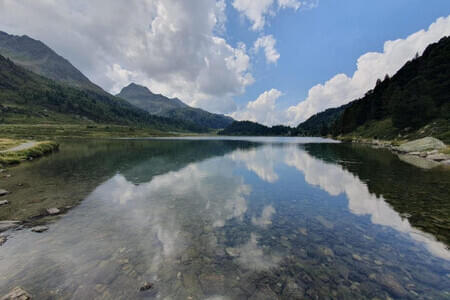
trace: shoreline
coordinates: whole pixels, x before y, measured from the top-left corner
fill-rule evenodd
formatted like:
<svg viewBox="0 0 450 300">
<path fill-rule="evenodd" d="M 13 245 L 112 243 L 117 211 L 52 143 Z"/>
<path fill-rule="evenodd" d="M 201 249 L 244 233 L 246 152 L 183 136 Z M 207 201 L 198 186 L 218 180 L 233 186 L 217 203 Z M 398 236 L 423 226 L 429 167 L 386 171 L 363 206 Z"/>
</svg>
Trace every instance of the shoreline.
<svg viewBox="0 0 450 300">
<path fill-rule="evenodd" d="M 345 143 L 351 143 L 368 145 L 374 148 L 378 148 L 387 149 L 399 157 L 402 161 L 423 169 L 430 169 L 438 167 L 450 168 L 450 147 L 439 140 L 432 137 L 428 137 L 414 140 L 396 141 L 372 139 L 357 137 L 338 137 L 333 138 Z M 416 146 L 416 148 L 412 147 L 411 150 L 406 151 L 405 145 L 412 144 L 428 143 L 429 142 L 431 146 Z"/>
</svg>

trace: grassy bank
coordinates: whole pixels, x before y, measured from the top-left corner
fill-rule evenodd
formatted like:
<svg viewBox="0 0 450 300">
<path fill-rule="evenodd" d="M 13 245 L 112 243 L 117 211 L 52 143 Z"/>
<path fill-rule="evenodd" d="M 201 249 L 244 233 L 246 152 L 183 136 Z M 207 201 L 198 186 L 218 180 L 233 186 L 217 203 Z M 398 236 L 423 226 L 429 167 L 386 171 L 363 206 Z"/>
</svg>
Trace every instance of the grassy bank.
<svg viewBox="0 0 450 300">
<path fill-rule="evenodd" d="M 15 151 L 9 151 L 0 153 L 0 165 L 7 165 L 16 164 L 26 160 L 37 158 L 45 155 L 55 151 L 58 149 L 59 145 L 58 143 L 51 141 L 42 141 L 37 143 L 31 147 L 23 150 Z M 18 145 L 21 143 L 16 143 L 14 144 Z"/>
<path fill-rule="evenodd" d="M 126 126 L 112 125 L 99 125 L 73 124 L 69 125 L 57 124 L 40 124 L 36 125 L 30 124 L 2 124 L 0 127 L 0 136 L 4 138 L 45 140 L 51 139 L 72 137 L 77 138 L 100 138 L 123 137 L 133 137 L 164 136 L 179 135 L 175 132 L 164 132 L 153 129 Z"/>
</svg>

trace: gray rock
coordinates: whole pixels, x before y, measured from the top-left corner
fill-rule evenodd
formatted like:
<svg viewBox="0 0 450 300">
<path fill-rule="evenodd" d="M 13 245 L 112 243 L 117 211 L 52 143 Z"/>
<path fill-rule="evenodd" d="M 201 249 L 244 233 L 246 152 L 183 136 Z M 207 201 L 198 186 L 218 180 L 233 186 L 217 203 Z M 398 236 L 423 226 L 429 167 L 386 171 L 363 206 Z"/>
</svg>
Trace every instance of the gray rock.
<svg viewBox="0 0 450 300">
<path fill-rule="evenodd" d="M 2 189 L 0 189 L 0 196 L 4 196 L 10 193 L 9 191 Z"/>
<path fill-rule="evenodd" d="M 153 288 L 153 284 L 149 282 L 145 282 L 140 288 L 139 290 L 141 291 L 145 291 L 149 290 Z"/>
<path fill-rule="evenodd" d="M 446 147 L 446 145 L 441 141 L 435 138 L 431 137 L 427 137 L 425 138 L 424 138 L 405 143 L 396 148 L 396 150 L 406 153 L 412 152 L 416 152 L 436 150 L 442 149 Z"/>
<path fill-rule="evenodd" d="M 2 246 L 7 240 L 7 236 L 0 236 L 0 246 Z"/>
<path fill-rule="evenodd" d="M 56 208 L 49 208 L 46 210 L 49 215 L 56 215 L 60 213 L 60 209 Z"/>
<path fill-rule="evenodd" d="M 450 159 L 448 160 L 447 160 L 440 162 L 444 165 L 446 165 L 450 166 Z"/>
<path fill-rule="evenodd" d="M 49 228 L 46 226 L 36 226 L 32 228 L 31 231 L 38 233 L 41 233 L 47 231 Z"/>
<path fill-rule="evenodd" d="M 430 169 L 439 166 L 439 163 L 428 159 L 412 155 L 407 154 L 407 155 L 402 154 L 398 155 L 398 156 L 400 160 L 407 163 L 420 168 L 425 169 Z"/>
<path fill-rule="evenodd" d="M 0 221 L 0 232 L 2 232 L 16 227 L 19 226 L 20 222 L 18 221 Z"/>
<path fill-rule="evenodd" d="M 28 300 L 32 299 L 31 295 L 21 288 L 19 287 L 15 287 L 14 289 L 10 291 L 11 292 L 4 296 L 0 299 L 1 300 Z"/>
<path fill-rule="evenodd" d="M 236 257 L 240 256 L 240 250 L 236 248 L 229 247 L 225 249 L 226 253 L 230 256 L 232 257 Z"/>
<path fill-rule="evenodd" d="M 9 204 L 8 200 L 1 200 L 0 202 L 0 206 Z"/>
<path fill-rule="evenodd" d="M 449 159 L 450 158 L 446 155 L 442 153 L 438 153 L 436 154 L 428 155 L 427 158 L 428 159 L 436 161 L 444 161 Z"/>
</svg>

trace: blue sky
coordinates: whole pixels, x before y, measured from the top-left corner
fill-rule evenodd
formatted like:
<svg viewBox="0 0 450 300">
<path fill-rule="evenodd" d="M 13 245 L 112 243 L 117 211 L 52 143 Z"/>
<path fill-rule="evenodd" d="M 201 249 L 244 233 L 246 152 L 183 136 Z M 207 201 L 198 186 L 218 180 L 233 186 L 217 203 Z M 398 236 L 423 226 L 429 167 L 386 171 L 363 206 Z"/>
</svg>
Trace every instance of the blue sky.
<svg viewBox="0 0 450 300">
<path fill-rule="evenodd" d="M 309 89 L 316 84 L 324 82 L 340 72 L 351 76 L 356 69 L 356 60 L 364 53 L 375 51 L 381 52 L 385 41 L 404 38 L 413 33 L 426 28 L 439 17 L 448 16 L 450 12 L 450 1 L 440 0 L 425 1 L 421 0 L 384 0 L 372 1 L 350 0 L 341 1 L 335 0 L 321 0 L 316 8 L 295 11 L 291 10 L 281 10 L 277 16 L 270 19 L 270 23 L 264 30 L 264 34 L 272 34 L 277 40 L 276 47 L 281 56 L 276 65 L 266 65 L 263 53 L 259 54 L 252 67 L 255 83 L 247 88 L 247 92 L 243 95 L 235 97 L 236 102 L 241 106 L 246 104 L 250 100 L 254 100 L 263 92 L 271 88 L 276 88 L 285 94 L 278 99 L 280 109 L 296 104 L 300 100 L 306 98 Z M 243 41 L 250 46 L 261 33 L 247 30 L 251 23 L 241 17 L 238 12 L 229 5 L 227 10 L 228 22 L 226 37 L 234 43 Z"/>
<path fill-rule="evenodd" d="M 0 30 L 19 35 L 25 34 L 42 41 L 71 62 L 94 82 L 114 94 L 131 82 L 143 85 L 155 92 L 171 97 L 178 97 L 189 105 L 215 112 L 228 114 L 238 120 L 253 120 L 267 125 L 280 124 L 296 125 L 314 114 L 331 107 L 337 107 L 362 96 L 387 74 L 392 75 L 417 53 L 421 54 L 427 46 L 450 34 L 450 0 L 444 0 L 247 0 L 133 0 L 121 1 L 99 0 L 62 0 L 56 1 L 0 0 Z"/>
</svg>

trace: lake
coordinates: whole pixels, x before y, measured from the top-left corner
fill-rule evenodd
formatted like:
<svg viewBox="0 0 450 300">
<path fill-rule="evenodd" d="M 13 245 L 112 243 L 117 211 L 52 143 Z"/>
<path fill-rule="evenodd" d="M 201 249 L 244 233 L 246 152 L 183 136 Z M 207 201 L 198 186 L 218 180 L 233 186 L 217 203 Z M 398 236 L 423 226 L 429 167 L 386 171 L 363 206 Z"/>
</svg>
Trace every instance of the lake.
<svg viewBox="0 0 450 300">
<path fill-rule="evenodd" d="M 1 177 L 0 186 L 13 192 L 7 198 L 12 204 L 0 207 L 0 219 L 32 220 L 33 224 L 46 223 L 50 229 L 42 233 L 34 233 L 26 226 L 2 233 L 8 239 L 0 248 L 0 296 L 19 285 L 36 299 L 394 299 L 450 299 L 450 171 L 443 169 L 422 170 L 401 161 L 389 151 L 360 145 L 334 143 L 330 140 L 310 138 L 162 138 L 142 140 L 62 140 L 60 152 L 30 163 L 24 163 L 9 170 L 11 177 Z M 38 218 L 42 211 L 51 207 L 67 208 L 67 213 L 58 217 Z M 145 282 L 153 283 L 151 290 L 139 291 Z"/>
</svg>

